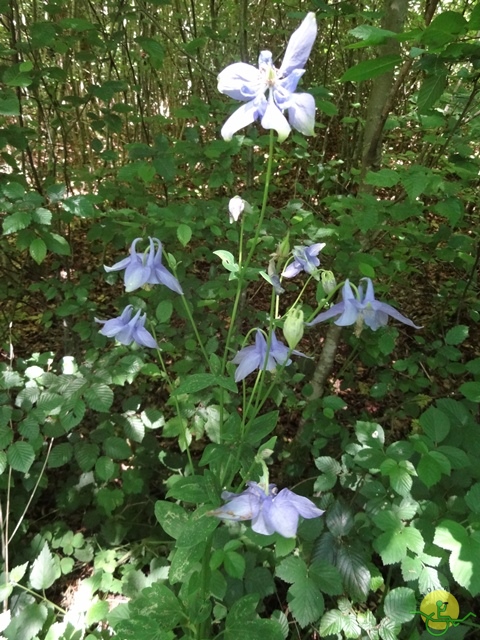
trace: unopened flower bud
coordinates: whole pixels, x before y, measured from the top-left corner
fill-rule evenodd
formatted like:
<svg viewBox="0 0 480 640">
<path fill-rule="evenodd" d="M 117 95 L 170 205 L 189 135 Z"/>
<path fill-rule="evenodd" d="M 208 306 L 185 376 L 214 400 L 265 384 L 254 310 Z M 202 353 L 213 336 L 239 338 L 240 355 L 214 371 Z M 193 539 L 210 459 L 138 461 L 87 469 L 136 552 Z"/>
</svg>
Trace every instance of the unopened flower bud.
<svg viewBox="0 0 480 640">
<path fill-rule="evenodd" d="M 304 314 L 301 308 L 296 308 L 290 309 L 285 320 L 283 328 L 283 333 L 290 349 L 295 349 L 303 336 L 304 330 Z"/>
<path fill-rule="evenodd" d="M 276 258 L 281 259 L 285 259 L 289 257 L 290 253 L 289 234 L 287 233 L 285 237 L 277 247 L 275 255 Z"/>
<path fill-rule="evenodd" d="M 230 199 L 228 208 L 229 210 L 229 215 L 230 223 L 237 222 L 240 216 L 245 208 L 245 201 L 241 197 L 237 195 Z"/>
<path fill-rule="evenodd" d="M 321 278 L 322 286 L 326 294 L 332 293 L 335 289 L 337 285 L 335 277 L 332 271 L 323 271 L 321 274 Z"/>
</svg>

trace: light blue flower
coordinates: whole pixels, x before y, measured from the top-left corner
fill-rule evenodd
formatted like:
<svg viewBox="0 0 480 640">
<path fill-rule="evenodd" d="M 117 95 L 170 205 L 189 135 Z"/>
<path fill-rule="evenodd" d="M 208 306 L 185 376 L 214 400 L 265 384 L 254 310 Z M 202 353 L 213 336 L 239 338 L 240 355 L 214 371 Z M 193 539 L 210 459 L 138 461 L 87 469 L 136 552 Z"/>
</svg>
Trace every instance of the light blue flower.
<svg viewBox="0 0 480 640">
<path fill-rule="evenodd" d="M 240 62 L 229 65 L 218 75 L 218 90 L 225 95 L 245 103 L 230 116 L 222 127 L 221 134 L 225 140 L 230 140 L 237 131 L 259 119 L 264 129 L 273 129 L 277 131 L 280 143 L 287 138 L 292 127 L 305 135 L 314 135 L 315 105 L 314 98 L 309 94 L 295 92 L 316 37 L 317 29 L 315 14 L 310 12 L 290 38 L 282 64 L 279 69 L 274 68 L 271 51 L 261 51 L 258 63 L 258 69 L 252 65 Z M 286 109 L 288 113 L 289 123 L 283 114 Z M 264 96 L 268 90 L 268 99 Z"/>
<path fill-rule="evenodd" d="M 270 535 L 276 532 L 287 538 L 295 537 L 297 530 L 300 515 L 308 520 L 320 516 L 325 512 L 315 506 L 312 501 L 304 497 L 300 496 L 285 488 L 279 492 L 274 484 L 269 484 L 268 493 L 256 482 L 248 482 L 246 490 L 239 494 L 223 491 L 222 498 L 228 502 L 218 509 L 209 513 L 224 520 L 237 521 L 252 520 L 252 530 L 263 535 Z"/>
<path fill-rule="evenodd" d="M 339 316 L 335 322 L 338 326 L 346 326 L 364 322 L 369 328 L 375 331 L 380 327 L 387 324 L 389 316 L 407 325 L 417 329 L 423 328 L 416 325 L 409 319 L 400 313 L 390 305 L 376 300 L 374 294 L 374 290 L 372 282 L 370 278 L 363 278 L 367 283 L 367 288 L 364 294 L 362 284 L 358 288 L 358 294 L 355 295 L 347 278 L 342 289 L 342 301 L 334 305 L 328 310 L 319 314 L 307 326 L 312 326 L 318 323 L 336 316 Z"/>
<path fill-rule="evenodd" d="M 132 313 L 133 309 L 132 305 L 128 305 L 119 317 L 105 321 L 94 319 L 98 322 L 104 324 L 99 333 L 108 337 L 115 337 L 118 342 L 125 345 L 129 345 L 134 342 L 141 346 L 153 348 L 157 348 L 157 343 L 148 330 L 144 327 L 146 320 L 146 314 L 142 314 L 139 310 L 132 318 Z"/>
<path fill-rule="evenodd" d="M 231 362 L 238 365 L 235 374 L 235 381 L 238 382 L 242 380 L 255 370 L 260 369 L 274 371 L 278 365 L 288 366 L 291 362 L 289 355 L 289 348 L 278 340 L 272 330 L 270 345 L 267 359 L 267 342 L 262 332 L 257 330 L 255 338 L 255 344 L 239 350 Z M 307 357 L 302 353 L 294 350 L 290 353 L 301 356 Z"/>
<path fill-rule="evenodd" d="M 295 246 L 291 253 L 294 257 L 294 261 L 287 266 L 281 275 L 286 278 L 291 278 L 303 271 L 311 275 L 315 272 L 320 264 L 320 259 L 317 257 L 319 252 L 326 246 L 325 243 L 317 243 L 310 246 Z"/>
<path fill-rule="evenodd" d="M 129 256 L 110 267 L 104 266 L 106 272 L 125 270 L 124 278 L 125 286 L 125 291 L 130 292 L 135 290 L 146 284 L 162 284 L 180 294 L 184 293 L 178 281 L 162 264 L 162 243 L 156 238 L 149 238 L 149 248 L 143 253 L 138 253 L 136 247 L 141 238 L 136 238 L 132 243 Z"/>
</svg>

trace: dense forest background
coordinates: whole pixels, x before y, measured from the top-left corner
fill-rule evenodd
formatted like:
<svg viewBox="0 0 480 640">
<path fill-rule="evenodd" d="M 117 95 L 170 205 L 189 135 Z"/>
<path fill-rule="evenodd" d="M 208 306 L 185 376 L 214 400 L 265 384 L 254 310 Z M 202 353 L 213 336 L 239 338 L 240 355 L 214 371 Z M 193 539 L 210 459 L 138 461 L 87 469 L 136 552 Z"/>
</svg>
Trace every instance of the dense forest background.
<svg viewBox="0 0 480 640">
<path fill-rule="evenodd" d="M 268 640 L 315 638 L 382 640 L 430 638 L 436 632 L 451 640 L 478 637 L 480 621 L 479 321 L 480 3 L 457 0 L 350 2 L 246 0 L 0 0 L 0 519 L 2 559 L 0 637 L 9 640 L 187 639 Z M 319 31 L 298 89 L 315 96 L 315 136 L 306 137 L 294 130 L 282 144 L 257 122 L 241 130 L 229 141 L 221 139 L 221 126 L 239 104 L 217 91 L 217 74 L 239 60 L 257 67 L 259 52 L 269 49 L 278 68 L 290 37 L 309 11 L 315 13 Z M 418 331 L 392 320 L 377 331 L 327 322 L 304 330 L 297 348 L 309 356 L 276 373 L 262 372 L 236 386 L 232 360 L 253 327 L 275 327 L 279 338 L 289 310 L 301 300 L 305 320 L 336 298 L 344 279 L 374 281 L 376 295 L 422 326 Z M 265 481 L 265 472 L 278 485 L 314 499 L 325 515 L 300 522 L 297 538 L 258 534 L 243 522 L 221 523 L 210 513 L 222 503 L 221 490 L 240 492 L 248 481 Z M 164 262 L 182 285 L 184 296 L 162 286 L 125 292 L 120 275 L 103 269 L 126 257 L 133 240 L 161 239 Z M 145 313 L 160 350 L 121 344 L 100 334 L 98 321 L 116 316 L 129 304 Z M 276 297 L 271 278 L 294 246 L 322 242 L 321 277 L 282 279 L 283 294 Z M 428 620 L 431 592 L 446 594 L 451 622 Z M 229 200 L 238 195 L 251 205 L 239 223 L 229 223 Z"/>
</svg>

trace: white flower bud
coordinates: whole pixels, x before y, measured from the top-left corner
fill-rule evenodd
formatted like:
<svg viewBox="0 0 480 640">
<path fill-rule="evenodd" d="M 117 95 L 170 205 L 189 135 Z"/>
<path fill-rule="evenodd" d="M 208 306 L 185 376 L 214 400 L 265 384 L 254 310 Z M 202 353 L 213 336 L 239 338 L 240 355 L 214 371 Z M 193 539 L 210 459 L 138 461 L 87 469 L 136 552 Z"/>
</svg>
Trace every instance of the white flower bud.
<svg viewBox="0 0 480 640">
<path fill-rule="evenodd" d="M 230 200 L 228 208 L 229 210 L 229 215 L 230 223 L 237 222 L 240 216 L 245 208 L 245 201 L 241 197 L 237 195 Z"/>
<path fill-rule="evenodd" d="M 321 280 L 323 288 L 326 294 L 332 293 L 335 289 L 337 285 L 335 277 L 332 271 L 323 271 L 321 274 Z"/>
</svg>

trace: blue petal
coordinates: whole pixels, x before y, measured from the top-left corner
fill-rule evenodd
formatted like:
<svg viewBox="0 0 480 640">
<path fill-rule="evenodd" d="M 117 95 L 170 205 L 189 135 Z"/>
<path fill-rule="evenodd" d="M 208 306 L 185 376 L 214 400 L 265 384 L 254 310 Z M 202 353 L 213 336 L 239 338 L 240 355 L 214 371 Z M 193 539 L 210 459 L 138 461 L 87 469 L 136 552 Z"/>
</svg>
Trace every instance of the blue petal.
<svg viewBox="0 0 480 640">
<path fill-rule="evenodd" d="M 317 27 L 315 13 L 309 12 L 301 24 L 290 38 L 284 57 L 282 64 L 279 70 L 279 74 L 283 76 L 287 76 L 295 69 L 303 68 L 309 56 L 317 34 Z"/>
<path fill-rule="evenodd" d="M 295 537 L 297 531 L 299 516 L 297 510 L 291 505 L 287 503 L 277 503 L 278 496 L 275 496 L 268 505 L 264 504 L 262 511 L 265 525 L 265 528 L 271 532 L 275 531 L 287 538 Z"/>
<path fill-rule="evenodd" d="M 288 115 L 291 126 L 302 134 L 309 136 L 314 135 L 315 113 L 315 100 L 310 94 L 304 93 L 299 94 L 292 94 L 288 111 Z"/>
<path fill-rule="evenodd" d="M 345 302 L 339 302 L 331 307 L 330 309 L 317 315 L 312 321 L 305 324 L 308 326 L 313 326 L 319 323 L 341 314 L 344 312 L 345 306 Z"/>
<path fill-rule="evenodd" d="M 323 515 L 324 511 L 318 508 L 312 501 L 305 497 L 298 495 L 286 488 L 280 491 L 274 499 L 274 503 L 276 503 L 278 507 L 283 507 L 287 505 L 293 506 L 300 515 L 305 518 L 310 519 Z"/>
<path fill-rule="evenodd" d="M 142 261 L 138 261 L 136 262 L 131 262 L 129 266 L 126 268 L 124 278 L 126 292 L 131 292 L 143 286 L 147 282 L 150 275 L 150 269 L 144 265 Z"/>
<path fill-rule="evenodd" d="M 183 291 L 181 286 L 177 279 L 162 265 L 155 264 L 154 274 L 148 281 L 149 283 L 154 284 L 160 283 L 179 294 L 183 295 Z"/>
<path fill-rule="evenodd" d="M 245 101 L 251 101 L 257 94 L 262 93 L 266 90 L 259 71 L 255 66 L 240 62 L 227 66 L 218 76 L 218 91 L 236 100 Z"/>
<path fill-rule="evenodd" d="M 264 96 L 262 96 L 263 100 L 251 100 L 237 109 L 227 120 L 224 124 L 221 130 L 221 134 L 224 140 L 229 141 L 237 131 L 251 124 L 259 117 L 263 103 L 266 105 L 266 100 Z"/>
<path fill-rule="evenodd" d="M 291 130 L 291 128 L 278 106 L 272 100 L 268 100 L 268 105 L 261 121 L 262 126 L 266 129 L 274 129 L 278 134 L 278 141 L 283 142 L 288 136 Z"/>
<path fill-rule="evenodd" d="M 294 277 L 299 274 L 302 269 L 302 267 L 301 263 L 297 260 L 295 260 L 295 261 L 288 265 L 284 270 L 282 274 L 282 277 L 286 278 L 290 278 Z"/>
<path fill-rule="evenodd" d="M 384 313 L 405 324 L 412 327 L 417 329 L 421 329 L 422 327 L 416 325 L 409 319 L 403 315 L 390 305 L 377 301 L 375 301 L 372 305 L 375 311 Z"/>
<path fill-rule="evenodd" d="M 232 361 L 235 364 L 239 364 L 235 372 L 235 382 L 239 382 L 250 374 L 259 367 L 262 361 L 261 356 L 258 352 L 255 346 L 249 346 L 238 352 Z"/>
</svg>

